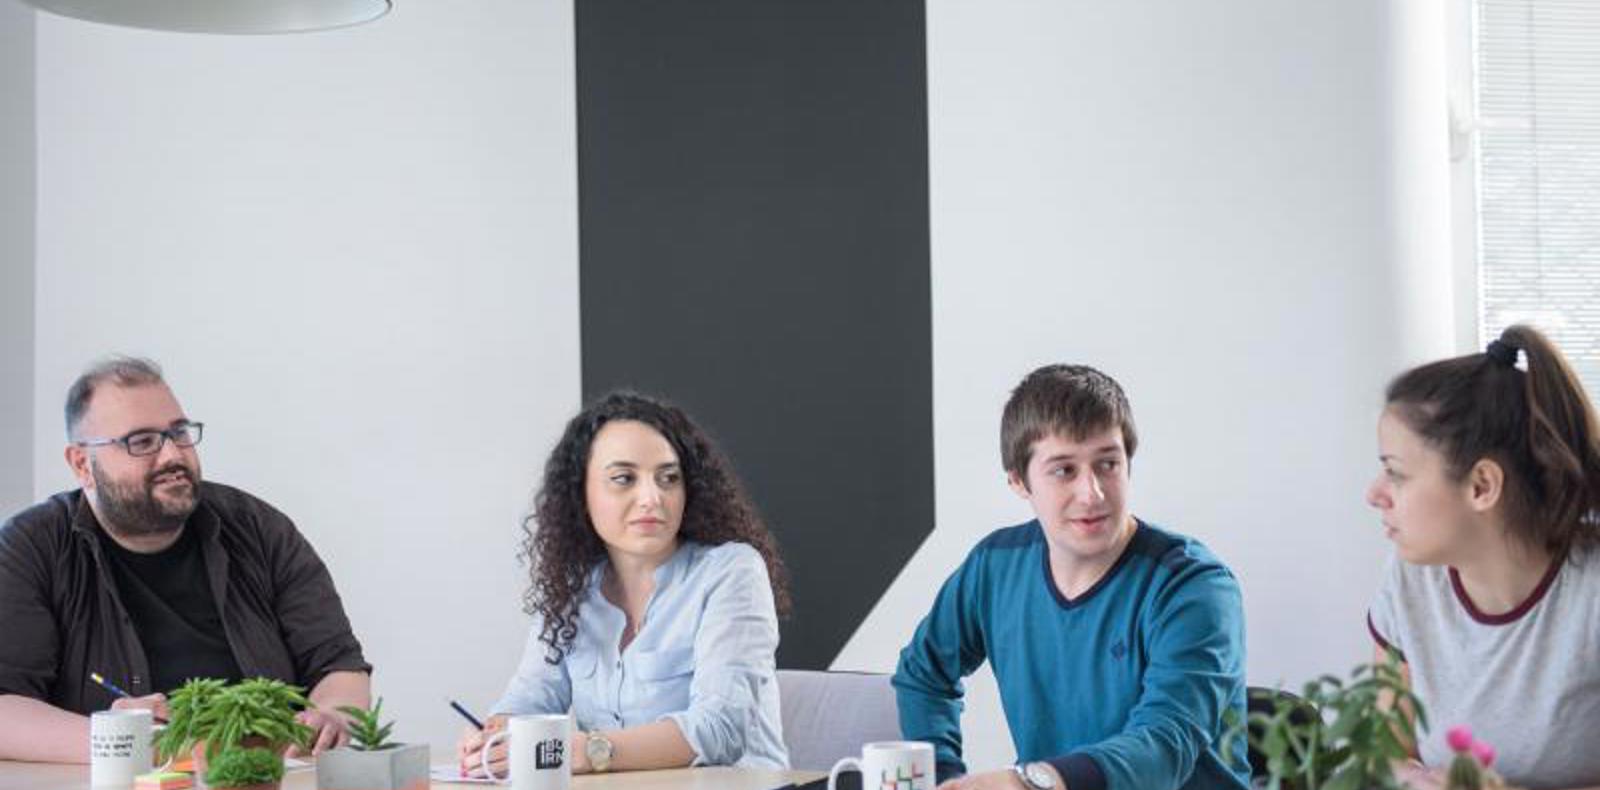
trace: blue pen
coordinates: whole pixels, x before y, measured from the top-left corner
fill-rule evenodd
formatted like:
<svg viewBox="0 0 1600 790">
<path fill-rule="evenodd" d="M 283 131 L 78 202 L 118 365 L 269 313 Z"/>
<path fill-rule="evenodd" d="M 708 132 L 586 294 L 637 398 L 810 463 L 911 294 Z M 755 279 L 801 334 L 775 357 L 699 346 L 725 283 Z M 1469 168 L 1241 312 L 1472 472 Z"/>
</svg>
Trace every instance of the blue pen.
<svg viewBox="0 0 1600 790">
<path fill-rule="evenodd" d="M 448 700 L 450 706 L 477 729 L 481 731 L 484 727 L 481 721 L 471 714 L 470 712 L 457 702 L 453 700 Z"/>
<path fill-rule="evenodd" d="M 104 679 L 99 673 L 91 672 L 89 676 L 92 681 L 114 695 L 121 698 L 130 698 L 133 696 L 114 684 Z M 158 716 L 152 716 L 154 724 L 168 724 L 167 720 Z"/>
<path fill-rule="evenodd" d="M 132 696 L 132 695 L 115 685 L 104 679 L 99 673 L 91 672 L 89 676 L 92 681 L 113 694 L 118 697 L 127 698 Z"/>
</svg>

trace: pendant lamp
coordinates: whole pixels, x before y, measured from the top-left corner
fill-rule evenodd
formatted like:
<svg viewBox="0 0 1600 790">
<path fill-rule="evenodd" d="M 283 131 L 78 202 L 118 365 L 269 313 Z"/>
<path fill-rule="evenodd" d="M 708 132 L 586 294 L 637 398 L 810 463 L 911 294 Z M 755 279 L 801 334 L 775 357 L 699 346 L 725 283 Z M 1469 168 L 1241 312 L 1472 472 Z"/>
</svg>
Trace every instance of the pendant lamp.
<svg viewBox="0 0 1600 790">
<path fill-rule="evenodd" d="M 303 32 L 351 26 L 374 20 L 391 10 L 391 0 L 22 0 L 27 4 L 44 11 L 84 20 L 108 24 L 165 31 L 231 34 L 259 34 Z"/>
</svg>

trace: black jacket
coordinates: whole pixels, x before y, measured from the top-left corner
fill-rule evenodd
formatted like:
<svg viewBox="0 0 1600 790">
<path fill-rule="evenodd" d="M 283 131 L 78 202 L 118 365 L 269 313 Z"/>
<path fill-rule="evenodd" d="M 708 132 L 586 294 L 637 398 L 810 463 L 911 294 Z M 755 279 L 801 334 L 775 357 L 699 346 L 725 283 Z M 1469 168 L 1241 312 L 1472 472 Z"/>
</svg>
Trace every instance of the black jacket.
<svg viewBox="0 0 1600 790">
<path fill-rule="evenodd" d="M 123 606 L 96 534 L 102 530 L 80 489 L 55 495 L 0 524 L 0 693 L 27 696 L 82 715 L 109 707 L 114 697 L 88 678 L 95 671 L 136 697 L 152 693 L 148 663 L 133 622 Z M 370 672 L 325 565 L 287 517 L 261 500 L 226 485 L 202 482 L 198 506 L 186 525 L 200 537 L 209 581 L 230 646 L 244 677 L 264 676 L 311 688 L 330 672 L 344 670 Z"/>
</svg>

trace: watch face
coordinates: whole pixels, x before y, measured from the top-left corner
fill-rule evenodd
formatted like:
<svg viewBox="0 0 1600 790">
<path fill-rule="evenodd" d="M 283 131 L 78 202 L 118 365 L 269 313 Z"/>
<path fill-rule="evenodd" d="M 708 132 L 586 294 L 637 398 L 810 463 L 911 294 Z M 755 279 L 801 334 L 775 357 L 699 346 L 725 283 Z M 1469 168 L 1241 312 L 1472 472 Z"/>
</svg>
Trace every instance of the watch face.
<svg viewBox="0 0 1600 790">
<path fill-rule="evenodd" d="M 1042 790 L 1055 787 L 1055 783 L 1052 775 L 1042 763 L 1028 763 L 1024 768 L 1026 778 L 1033 787 Z"/>
<path fill-rule="evenodd" d="M 609 740 L 598 733 L 593 733 L 587 742 L 585 750 L 592 770 L 604 772 L 609 770 L 611 758 L 613 753 L 613 746 Z"/>
</svg>

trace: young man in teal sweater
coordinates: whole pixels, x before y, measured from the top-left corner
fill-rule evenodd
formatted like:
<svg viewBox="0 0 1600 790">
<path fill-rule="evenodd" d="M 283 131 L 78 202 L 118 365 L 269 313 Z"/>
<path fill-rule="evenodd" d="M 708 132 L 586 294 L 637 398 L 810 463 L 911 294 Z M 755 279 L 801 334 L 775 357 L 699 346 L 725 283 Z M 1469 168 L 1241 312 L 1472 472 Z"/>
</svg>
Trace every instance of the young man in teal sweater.
<svg viewBox="0 0 1600 790">
<path fill-rule="evenodd" d="M 1036 520 L 996 531 L 980 542 L 945 584 L 901 657 L 894 679 L 904 737 L 934 743 L 941 790 L 1191 790 L 1249 787 L 1243 739 L 1234 739 L 1227 755 L 1220 746 L 1230 710 L 1241 718 L 1245 712 L 1243 613 L 1240 590 L 1231 572 L 1200 543 L 1136 519 L 1130 512 L 1129 464 L 1137 444 L 1132 413 L 1122 388 L 1107 375 L 1086 366 L 1051 365 L 1032 372 L 1013 392 L 1002 417 L 1001 440 L 1009 486 L 1032 505 Z M 987 660 L 994 671 L 1019 762 L 1015 767 L 966 776 L 959 723 L 963 679 Z"/>
</svg>

